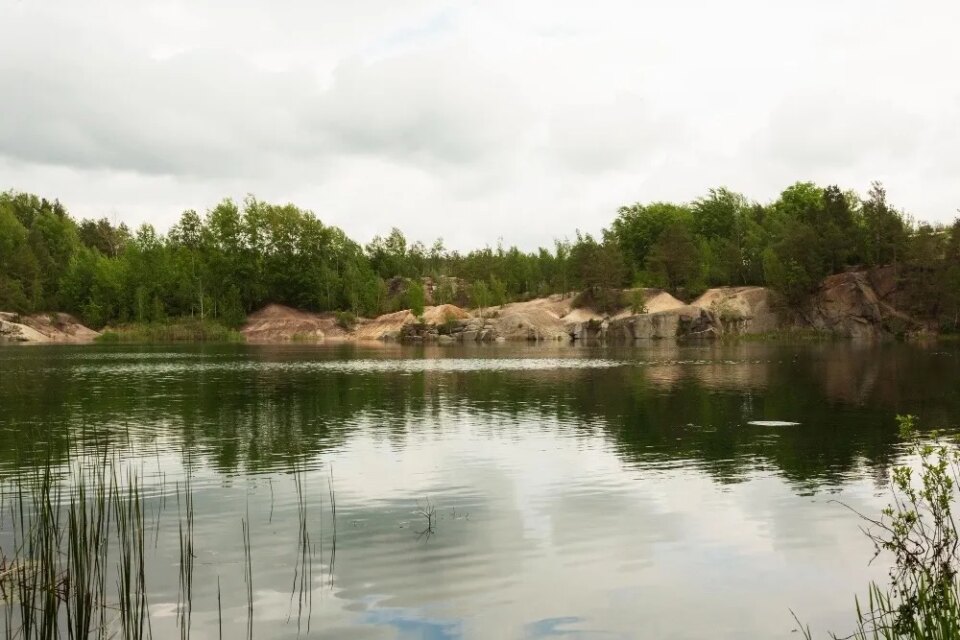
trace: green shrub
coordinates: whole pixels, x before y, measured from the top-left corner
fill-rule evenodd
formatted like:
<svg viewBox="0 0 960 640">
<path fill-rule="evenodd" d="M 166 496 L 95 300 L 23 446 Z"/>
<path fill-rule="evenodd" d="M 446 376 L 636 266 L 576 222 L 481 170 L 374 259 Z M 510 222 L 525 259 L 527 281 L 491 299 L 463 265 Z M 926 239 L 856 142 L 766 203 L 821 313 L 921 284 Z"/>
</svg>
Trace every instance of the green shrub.
<svg viewBox="0 0 960 640">
<path fill-rule="evenodd" d="M 571 304 L 575 308 L 589 308 L 599 313 L 612 314 L 617 312 L 626 306 L 622 290 L 609 288 L 588 288 L 579 293 L 573 300 Z"/>
<path fill-rule="evenodd" d="M 461 322 L 451 315 L 447 314 L 442 324 L 438 326 L 438 333 L 441 335 L 450 335 L 456 331 L 461 326 Z"/>
<path fill-rule="evenodd" d="M 916 429 L 916 417 L 897 416 L 901 437 L 908 442 L 908 451 L 919 464 L 919 477 L 915 477 L 915 469 L 907 464 L 894 467 L 891 474 L 892 503 L 876 518 L 857 513 L 866 523 L 864 531 L 874 545 L 877 557 L 882 553 L 892 556 L 893 564 L 889 571 L 890 583 L 884 587 L 875 582 L 870 584 L 866 602 L 856 599 L 857 628 L 849 637 L 861 640 L 886 640 L 903 639 L 944 640 L 960 638 L 960 584 L 957 579 L 960 568 L 960 540 L 951 508 L 957 496 L 956 480 L 960 475 L 960 453 L 955 445 L 945 443 L 934 433 L 931 438 L 921 438 Z M 809 628 L 802 628 L 805 638 L 813 638 Z"/>
<path fill-rule="evenodd" d="M 209 342 L 228 343 L 243 342 L 242 334 L 215 321 L 192 318 L 182 318 L 163 322 L 139 323 L 115 326 L 105 330 L 96 341 L 103 343 L 160 343 L 183 342 Z"/>
<path fill-rule="evenodd" d="M 355 314 L 349 311 L 335 312 L 335 321 L 338 326 L 348 332 L 353 330 L 357 324 L 358 320 Z"/>
</svg>

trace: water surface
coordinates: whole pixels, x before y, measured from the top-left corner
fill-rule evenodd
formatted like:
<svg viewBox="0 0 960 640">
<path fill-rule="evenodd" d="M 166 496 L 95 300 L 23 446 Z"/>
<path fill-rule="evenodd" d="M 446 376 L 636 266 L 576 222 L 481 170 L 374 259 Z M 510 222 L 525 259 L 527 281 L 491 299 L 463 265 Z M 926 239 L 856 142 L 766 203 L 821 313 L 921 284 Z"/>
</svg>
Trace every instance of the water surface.
<svg viewBox="0 0 960 640">
<path fill-rule="evenodd" d="M 243 637 L 247 618 L 240 520 L 250 518 L 254 580 L 254 636 L 260 638 L 679 638 L 794 638 L 790 607 L 816 628 L 849 631 L 855 593 L 885 570 L 867 566 L 872 549 L 843 503 L 874 514 L 887 502 L 886 472 L 900 458 L 894 415 L 913 412 L 928 426 L 952 427 L 960 423 L 960 352 L 956 347 L 833 343 L 797 345 L 748 344 L 601 348 L 511 345 L 444 348 L 384 346 L 72 347 L 0 347 L 0 476 L 5 487 L 25 471 L 49 464 L 65 470 L 91 452 L 111 451 L 141 475 L 157 525 L 150 557 L 151 616 L 155 638 L 176 636 L 177 520 L 173 491 L 189 472 L 196 506 L 196 567 L 192 637 L 218 637 L 217 582 L 221 584 L 223 637 Z M 297 557 L 298 512 L 295 473 L 304 483 L 313 553 L 309 615 L 297 615 L 300 595 L 291 596 Z M 329 497 L 331 486 L 336 498 L 336 554 Z M 432 533 L 420 511 L 436 508 Z"/>
</svg>

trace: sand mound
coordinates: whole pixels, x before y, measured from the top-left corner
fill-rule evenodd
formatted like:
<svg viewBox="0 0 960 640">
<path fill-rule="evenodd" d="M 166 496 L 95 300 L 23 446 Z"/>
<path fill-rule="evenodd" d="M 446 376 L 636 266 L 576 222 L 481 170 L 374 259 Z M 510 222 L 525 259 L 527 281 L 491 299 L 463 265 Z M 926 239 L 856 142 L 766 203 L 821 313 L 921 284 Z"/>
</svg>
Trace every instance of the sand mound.
<svg viewBox="0 0 960 640">
<path fill-rule="evenodd" d="M 295 340 L 316 341 L 328 338 L 345 337 L 346 333 L 337 325 L 334 314 L 320 314 L 303 311 L 277 304 L 271 304 L 251 314 L 241 332 L 248 342 L 285 342 Z"/>
<path fill-rule="evenodd" d="M 18 342 L 43 343 L 57 342 L 76 343 L 92 342 L 100 333 L 83 325 L 73 316 L 63 313 L 39 314 L 24 316 L 12 313 L 0 312 L 0 340 L 8 340 Z"/>
<path fill-rule="evenodd" d="M 356 327 L 352 335 L 359 340 L 371 340 L 394 339 L 398 337 L 401 330 L 404 325 L 417 322 L 416 317 L 407 309 L 393 313 L 383 315 L 373 319 L 362 320 Z"/>
<path fill-rule="evenodd" d="M 437 306 L 427 307 L 423 315 L 424 322 L 428 324 L 441 325 L 449 319 L 462 320 L 470 318 L 471 314 L 463 309 L 451 304 L 443 304 Z"/>
<path fill-rule="evenodd" d="M 645 289 L 645 303 L 648 313 L 657 313 L 677 309 L 687 305 L 667 292 L 657 289 Z"/>
<path fill-rule="evenodd" d="M 500 311 L 498 316 L 490 320 L 498 336 L 502 337 L 507 340 L 553 340 L 568 337 L 566 324 L 556 313 L 551 310 L 549 305 L 539 305 L 527 303 L 519 303 L 512 305 L 507 305 Z"/>
</svg>

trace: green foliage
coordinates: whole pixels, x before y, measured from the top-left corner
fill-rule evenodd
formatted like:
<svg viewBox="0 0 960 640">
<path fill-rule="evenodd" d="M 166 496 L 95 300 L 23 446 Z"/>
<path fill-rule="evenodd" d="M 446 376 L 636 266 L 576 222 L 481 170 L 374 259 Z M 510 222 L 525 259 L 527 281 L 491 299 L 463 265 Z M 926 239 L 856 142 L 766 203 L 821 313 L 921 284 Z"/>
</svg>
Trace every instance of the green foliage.
<svg viewBox="0 0 960 640">
<path fill-rule="evenodd" d="M 433 298 L 436 305 L 453 303 L 456 292 L 452 283 L 449 278 L 441 278 L 433 291 Z"/>
<path fill-rule="evenodd" d="M 935 432 L 930 439 L 919 436 L 915 416 L 897 416 L 901 438 L 907 442 L 909 455 L 916 461 L 915 466 L 904 464 L 894 467 L 891 474 L 893 502 L 884 509 L 878 519 L 859 514 L 867 524 L 866 534 L 874 544 L 876 556 L 891 557 L 890 582 L 886 587 L 871 582 L 866 602 L 856 601 L 857 629 L 851 637 L 859 640 L 900 639 L 946 640 L 960 637 L 960 582 L 957 577 L 960 566 L 960 540 L 951 508 L 957 496 L 956 478 L 960 477 L 960 454 L 955 446 L 939 440 Z M 807 638 L 813 637 L 808 628 L 802 631 Z"/>
<path fill-rule="evenodd" d="M 211 342 L 226 343 L 243 341 L 242 334 L 219 323 L 207 320 L 184 318 L 170 322 L 157 322 L 129 324 L 112 327 L 105 331 L 97 338 L 97 342 L 108 343 L 140 343 L 144 344 L 182 342 Z"/>
<path fill-rule="evenodd" d="M 495 306 L 503 306 L 507 301 L 507 292 L 505 283 L 497 279 L 496 276 L 491 276 L 490 281 L 491 304 Z"/>
<path fill-rule="evenodd" d="M 688 227 L 681 223 L 673 223 L 665 228 L 653 246 L 647 259 L 647 268 L 657 279 L 660 285 L 673 292 L 689 292 L 703 289 L 701 251 L 694 235 Z"/>
<path fill-rule="evenodd" d="M 408 307 L 413 315 L 419 318 L 423 315 L 425 307 L 425 294 L 423 286 L 418 280 L 409 284 L 406 294 L 406 302 Z"/>
<path fill-rule="evenodd" d="M 623 309 L 626 305 L 622 291 L 618 289 L 608 288 L 588 288 L 579 293 L 570 304 L 575 308 L 588 308 L 602 314 L 613 314 Z"/>
<path fill-rule="evenodd" d="M 338 326 L 346 331 L 352 331 L 355 327 L 358 321 L 357 317 L 352 313 L 348 311 L 335 313 L 335 321 Z"/>
<path fill-rule="evenodd" d="M 649 312 L 646 304 L 646 297 L 644 292 L 642 289 L 638 289 L 631 292 L 630 297 L 630 304 L 631 312 L 636 315 L 645 314 Z"/>
<path fill-rule="evenodd" d="M 484 308 L 490 306 L 491 302 L 491 293 L 485 281 L 477 281 L 470 288 L 470 298 L 472 305 L 480 309 L 481 315 Z"/>
<path fill-rule="evenodd" d="M 451 335 L 461 326 L 461 322 L 455 318 L 449 315 L 444 318 L 444 322 L 437 327 L 439 335 Z"/>
<path fill-rule="evenodd" d="M 688 204 L 657 203 L 625 205 L 599 238 L 577 232 L 575 238 L 529 252 L 501 245 L 462 252 L 446 250 L 441 239 L 431 245 L 409 240 L 397 228 L 361 247 L 337 228 L 323 224 L 313 213 L 288 204 L 271 204 L 249 197 L 242 202 L 224 200 L 205 212 L 186 210 L 166 235 L 146 224 L 133 231 L 104 219 L 74 221 L 59 203 L 17 192 L 0 193 L 0 309 L 29 313 L 58 309 L 73 313 L 95 327 L 124 322 L 146 323 L 187 316 L 213 320 L 230 327 L 239 327 L 247 313 L 271 301 L 313 311 L 349 311 L 356 315 L 374 315 L 417 305 L 406 298 L 419 295 L 386 284 L 433 279 L 433 302 L 487 307 L 554 293 L 590 290 L 588 302 L 610 309 L 616 301 L 613 291 L 632 283 L 669 288 L 681 297 L 691 297 L 709 285 L 770 285 L 795 305 L 813 290 L 825 275 L 864 265 L 893 265 L 898 286 L 896 305 L 948 331 L 960 331 L 960 222 L 949 228 L 913 224 L 888 203 L 882 186 L 874 183 L 865 199 L 833 186 L 798 183 L 785 189 L 773 203 L 759 204 L 721 187 Z M 481 281 L 488 290 L 479 306 L 474 290 Z"/>
</svg>

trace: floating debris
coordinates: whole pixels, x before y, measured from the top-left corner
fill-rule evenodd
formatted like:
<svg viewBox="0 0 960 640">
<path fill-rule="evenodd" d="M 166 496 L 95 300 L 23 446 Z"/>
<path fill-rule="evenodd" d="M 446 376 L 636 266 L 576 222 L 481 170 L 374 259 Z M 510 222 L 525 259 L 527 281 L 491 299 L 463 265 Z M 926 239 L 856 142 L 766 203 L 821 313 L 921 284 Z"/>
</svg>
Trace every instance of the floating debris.
<svg viewBox="0 0 960 640">
<path fill-rule="evenodd" d="M 800 424 L 799 422 L 784 421 L 774 420 L 758 420 L 754 421 L 750 421 L 746 424 L 753 426 L 774 427 L 796 426 Z"/>
</svg>

